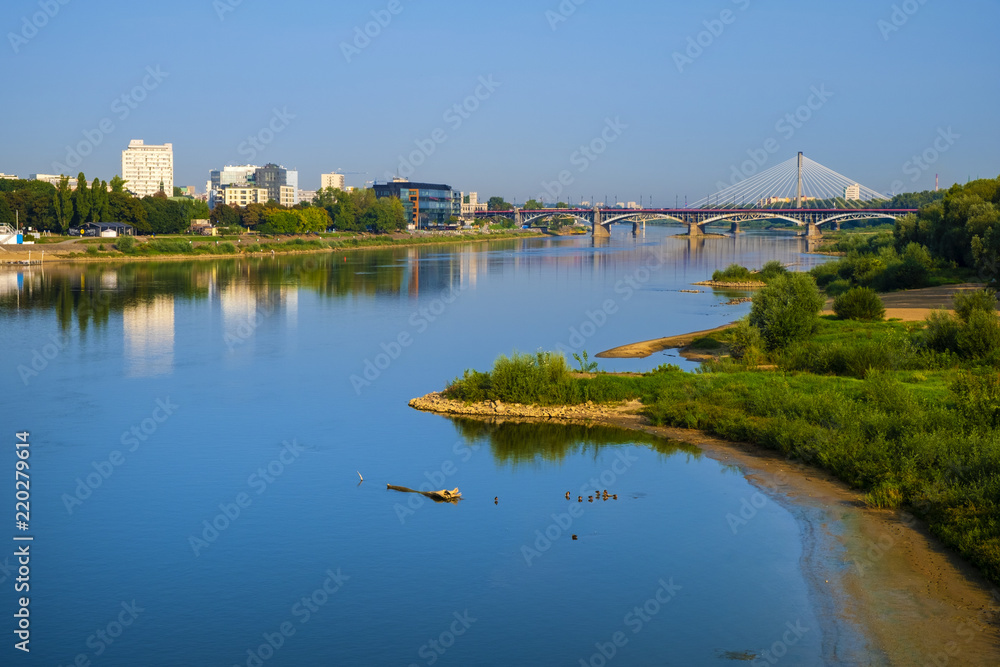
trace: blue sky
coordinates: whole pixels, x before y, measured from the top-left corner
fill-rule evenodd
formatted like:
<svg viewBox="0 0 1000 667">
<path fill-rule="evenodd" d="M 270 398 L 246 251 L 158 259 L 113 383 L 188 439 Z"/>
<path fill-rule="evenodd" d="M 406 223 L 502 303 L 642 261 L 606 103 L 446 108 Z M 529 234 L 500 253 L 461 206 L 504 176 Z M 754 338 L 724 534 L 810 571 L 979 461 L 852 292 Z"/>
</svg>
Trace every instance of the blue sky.
<svg viewBox="0 0 1000 667">
<path fill-rule="evenodd" d="M 993 0 L 939 0 L 808 2 L 785 0 L 721 0 L 690 2 L 611 2 L 607 0 L 510 1 L 503 3 L 396 0 L 345 2 L 190 0 L 154 3 L 89 0 L 6 0 L 0 61 L 5 74 L 0 173 L 57 172 L 56 164 L 106 179 L 120 172 L 120 154 L 131 138 L 174 143 L 175 183 L 204 189 L 209 170 L 228 164 L 276 162 L 300 171 L 300 188 L 316 188 L 320 173 L 343 169 L 354 186 L 401 171 L 413 178 L 522 202 L 547 190 L 566 200 L 652 200 L 657 206 L 698 199 L 739 177 L 784 161 L 799 152 L 878 191 L 932 189 L 937 172 L 943 185 L 1000 174 L 1000 125 L 997 121 L 1000 5 Z"/>
</svg>

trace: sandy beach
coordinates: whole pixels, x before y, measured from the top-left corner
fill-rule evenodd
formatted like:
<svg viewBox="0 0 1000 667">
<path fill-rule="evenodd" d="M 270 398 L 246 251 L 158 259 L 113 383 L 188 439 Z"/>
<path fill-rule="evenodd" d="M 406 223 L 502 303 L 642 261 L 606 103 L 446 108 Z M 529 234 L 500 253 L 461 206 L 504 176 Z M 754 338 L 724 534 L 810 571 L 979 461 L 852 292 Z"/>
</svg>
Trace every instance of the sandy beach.
<svg viewBox="0 0 1000 667">
<path fill-rule="evenodd" d="M 588 405 L 544 407 L 491 403 L 468 404 L 444 399 L 438 392 L 409 401 L 415 409 L 442 415 L 496 421 L 547 421 L 615 426 L 697 445 L 710 457 L 728 466 L 737 466 L 768 501 L 781 504 L 796 517 L 803 539 L 802 572 L 818 597 L 817 614 L 823 624 L 826 660 L 830 663 L 850 663 L 856 648 L 840 645 L 848 627 L 868 638 L 867 651 L 883 655 L 885 664 L 1000 665 L 1000 593 L 963 560 L 937 543 L 920 522 L 902 512 L 867 509 L 861 495 L 822 471 L 749 444 L 722 440 L 694 430 L 654 426 L 638 413 L 642 405 L 635 401 L 617 406 Z"/>
</svg>

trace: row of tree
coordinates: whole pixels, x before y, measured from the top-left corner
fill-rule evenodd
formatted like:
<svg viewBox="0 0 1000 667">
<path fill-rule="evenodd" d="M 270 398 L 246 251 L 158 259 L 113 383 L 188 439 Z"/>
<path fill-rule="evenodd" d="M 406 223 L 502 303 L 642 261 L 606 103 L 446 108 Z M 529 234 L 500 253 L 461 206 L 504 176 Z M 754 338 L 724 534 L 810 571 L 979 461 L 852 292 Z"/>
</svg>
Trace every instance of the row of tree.
<svg viewBox="0 0 1000 667">
<path fill-rule="evenodd" d="M 137 198 L 124 189 L 125 181 L 116 175 L 109 183 L 95 177 L 89 185 L 82 171 L 77 177 L 77 188 L 71 189 L 68 177 L 63 176 L 57 185 L 42 181 L 11 179 L 0 180 L 0 223 L 14 224 L 16 220 L 23 227 L 30 227 L 37 230 L 65 233 L 71 228 L 89 222 L 123 222 L 134 226 L 138 233 L 178 233 L 187 230 L 191 220 L 208 218 L 209 212 L 206 203 L 190 198 L 169 198 L 161 192 L 149 197 Z"/>
</svg>

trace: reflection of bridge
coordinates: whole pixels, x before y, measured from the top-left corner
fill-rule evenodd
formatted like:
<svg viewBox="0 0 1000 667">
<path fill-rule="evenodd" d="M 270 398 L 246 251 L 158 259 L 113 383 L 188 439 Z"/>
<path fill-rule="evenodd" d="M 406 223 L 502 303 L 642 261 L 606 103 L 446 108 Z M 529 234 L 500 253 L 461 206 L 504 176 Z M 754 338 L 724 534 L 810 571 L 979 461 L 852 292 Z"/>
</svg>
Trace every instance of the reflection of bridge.
<svg viewBox="0 0 1000 667">
<path fill-rule="evenodd" d="M 817 236 L 821 234 L 820 227 L 826 225 L 839 229 L 839 225 L 844 222 L 860 220 L 884 219 L 893 220 L 907 214 L 916 213 L 917 209 L 797 209 L 725 208 L 708 208 L 624 209 L 596 207 L 592 209 L 548 209 L 526 210 L 516 208 L 511 211 L 490 211 L 477 213 L 477 217 L 490 219 L 503 218 L 513 221 L 516 226 L 543 226 L 542 221 L 556 216 L 569 217 L 591 225 L 593 236 L 608 236 L 611 223 L 632 222 L 634 233 L 649 220 L 669 220 L 688 225 L 690 235 L 703 235 L 708 224 L 729 223 L 731 232 L 737 233 L 741 222 L 757 220 L 780 220 L 806 227 L 807 236 Z"/>
</svg>

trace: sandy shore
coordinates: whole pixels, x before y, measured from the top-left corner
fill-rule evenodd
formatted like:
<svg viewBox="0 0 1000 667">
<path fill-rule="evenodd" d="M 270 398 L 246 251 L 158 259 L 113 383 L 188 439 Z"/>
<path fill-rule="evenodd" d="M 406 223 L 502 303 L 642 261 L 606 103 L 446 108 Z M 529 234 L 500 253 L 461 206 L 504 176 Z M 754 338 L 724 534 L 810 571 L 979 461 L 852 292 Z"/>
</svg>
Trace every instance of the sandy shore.
<svg viewBox="0 0 1000 667">
<path fill-rule="evenodd" d="M 825 657 L 829 663 L 853 663 L 858 653 L 881 656 L 874 664 L 911 665 L 1000 665 L 1000 594 L 970 566 L 935 541 L 918 521 L 902 513 L 867 509 L 859 494 L 823 472 L 752 445 L 725 441 L 693 430 L 653 426 L 637 412 L 642 408 L 638 401 L 616 406 L 562 406 L 545 408 L 492 402 L 468 405 L 434 394 L 411 400 L 410 407 L 431 413 L 494 421 L 554 422 L 611 425 L 697 445 L 711 458 L 739 468 L 769 502 L 779 502 L 797 518 L 803 538 L 802 570 L 817 597 L 817 615 L 823 625 Z M 853 632 L 866 636 L 868 647 L 851 647 L 843 642 Z"/>
<path fill-rule="evenodd" d="M 952 305 L 952 297 L 956 292 L 980 289 L 984 286 L 980 284 L 962 284 L 889 293 L 879 295 L 886 309 L 885 319 L 899 319 L 905 321 L 922 321 L 934 309 L 950 310 Z M 600 358 L 645 358 L 655 353 L 668 349 L 683 348 L 700 337 L 732 327 L 735 322 L 712 329 L 638 342 L 606 350 L 595 355 Z M 824 314 L 832 313 L 832 299 L 825 304 Z"/>
</svg>

